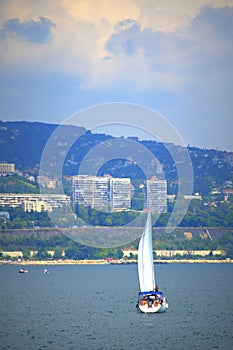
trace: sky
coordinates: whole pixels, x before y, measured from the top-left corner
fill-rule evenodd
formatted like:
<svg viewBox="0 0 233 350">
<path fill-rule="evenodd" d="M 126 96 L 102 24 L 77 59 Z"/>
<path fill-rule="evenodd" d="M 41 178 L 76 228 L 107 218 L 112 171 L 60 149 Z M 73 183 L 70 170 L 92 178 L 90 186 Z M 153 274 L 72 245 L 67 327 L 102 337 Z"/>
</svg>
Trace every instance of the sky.
<svg viewBox="0 0 233 350">
<path fill-rule="evenodd" d="M 0 120 L 7 121 L 25 120 L 52 123 L 62 123 L 73 114 L 96 105 L 118 102 L 139 105 L 154 110 L 163 116 L 183 138 L 185 144 L 203 148 L 233 151 L 233 0 L 197 0 L 193 1 L 181 0 L 172 1 L 166 0 L 36 0 L 0 0 Z M 133 133 L 125 128 L 121 134 Z M 144 126 L 149 129 L 149 122 Z"/>
</svg>

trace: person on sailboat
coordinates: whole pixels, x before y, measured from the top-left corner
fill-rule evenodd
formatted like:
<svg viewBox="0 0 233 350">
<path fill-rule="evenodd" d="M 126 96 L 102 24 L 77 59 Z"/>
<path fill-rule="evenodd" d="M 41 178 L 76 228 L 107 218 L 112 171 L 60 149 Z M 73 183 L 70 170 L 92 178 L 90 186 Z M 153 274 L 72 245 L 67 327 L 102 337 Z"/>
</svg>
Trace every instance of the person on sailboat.
<svg viewBox="0 0 233 350">
<path fill-rule="evenodd" d="M 159 292 L 159 288 L 156 284 L 155 291 L 159 293 L 156 295 L 156 299 L 162 306 L 164 304 L 165 300 L 165 299 L 162 294 L 163 293 Z"/>
<path fill-rule="evenodd" d="M 156 293 L 158 293 L 155 298 L 157 302 L 159 302 L 162 306 L 163 302 L 163 299 L 162 294 L 163 293 L 159 292 L 159 288 L 156 284 L 156 287 L 154 289 Z"/>
<path fill-rule="evenodd" d="M 149 296 L 147 301 L 148 303 L 148 307 L 152 307 L 154 300 L 150 297 Z"/>
</svg>

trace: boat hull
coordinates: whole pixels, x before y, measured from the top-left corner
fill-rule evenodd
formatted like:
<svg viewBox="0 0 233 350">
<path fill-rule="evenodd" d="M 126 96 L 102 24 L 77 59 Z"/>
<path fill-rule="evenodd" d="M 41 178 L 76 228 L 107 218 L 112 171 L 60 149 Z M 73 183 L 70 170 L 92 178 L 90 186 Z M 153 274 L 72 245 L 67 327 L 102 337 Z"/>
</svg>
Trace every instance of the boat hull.
<svg viewBox="0 0 233 350">
<path fill-rule="evenodd" d="M 149 306 L 148 304 L 142 305 L 139 303 L 138 302 L 137 307 L 142 313 L 160 313 L 165 312 L 168 307 L 168 305 L 167 303 L 163 304 L 158 304 L 160 305 L 154 306 L 155 305 Z"/>
</svg>

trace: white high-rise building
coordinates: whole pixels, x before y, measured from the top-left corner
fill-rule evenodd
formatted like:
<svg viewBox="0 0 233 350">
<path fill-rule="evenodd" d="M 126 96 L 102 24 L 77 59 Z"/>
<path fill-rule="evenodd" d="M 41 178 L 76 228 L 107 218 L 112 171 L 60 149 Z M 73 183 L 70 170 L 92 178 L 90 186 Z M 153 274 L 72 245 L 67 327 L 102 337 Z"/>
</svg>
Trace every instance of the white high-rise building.
<svg viewBox="0 0 233 350">
<path fill-rule="evenodd" d="M 111 210 L 114 210 L 126 208 L 130 208 L 131 206 L 131 182 L 130 178 L 110 178 L 110 204 Z"/>
<path fill-rule="evenodd" d="M 72 177 L 72 189 L 73 207 L 77 203 L 81 205 L 87 206 L 91 206 L 92 208 L 108 210 L 119 210 L 129 208 L 131 207 L 131 183 L 130 178 L 115 178 L 108 176 L 97 176 L 81 175 L 77 175 Z"/>
<path fill-rule="evenodd" d="M 72 187 L 73 205 L 75 206 L 76 203 L 87 206 L 91 206 L 92 208 L 107 209 L 109 208 L 109 189 L 110 185 L 109 181 L 109 177 L 103 177 L 84 175 L 80 175 L 76 176 L 73 176 L 72 181 Z"/>
<path fill-rule="evenodd" d="M 151 210 L 153 212 L 162 213 L 167 212 L 167 181 L 165 180 L 159 180 L 155 177 L 153 177 L 149 180 L 147 180 L 147 188 L 146 205 L 147 209 Z"/>
</svg>

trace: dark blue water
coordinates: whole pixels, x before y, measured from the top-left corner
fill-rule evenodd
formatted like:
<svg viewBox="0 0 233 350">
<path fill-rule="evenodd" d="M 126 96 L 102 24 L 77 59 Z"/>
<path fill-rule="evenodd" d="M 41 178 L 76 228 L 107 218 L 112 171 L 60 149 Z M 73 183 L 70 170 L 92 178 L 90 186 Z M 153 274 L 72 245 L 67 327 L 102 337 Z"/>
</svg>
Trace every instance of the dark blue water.
<svg viewBox="0 0 233 350">
<path fill-rule="evenodd" d="M 233 337 L 232 333 L 233 319 L 233 265 L 229 264 L 179 264 L 156 266 L 156 270 L 159 286 L 166 293 L 169 304 L 169 308 L 165 314 L 145 315 L 137 312 L 135 306 L 137 299 L 138 286 L 137 265 L 116 266 L 112 265 L 96 266 L 50 266 L 48 275 L 43 274 L 44 267 L 39 266 L 29 267 L 29 274 L 19 274 L 16 266 L 0 266 L 0 278 L 1 282 L 0 293 L 1 300 L 0 333 L 0 349 L 35 350 L 43 349 L 56 350 L 64 349 L 69 350 L 75 349 L 86 350 L 154 350 L 158 349 L 187 350 L 205 350 L 214 349 L 229 350 L 233 349 Z"/>
</svg>

